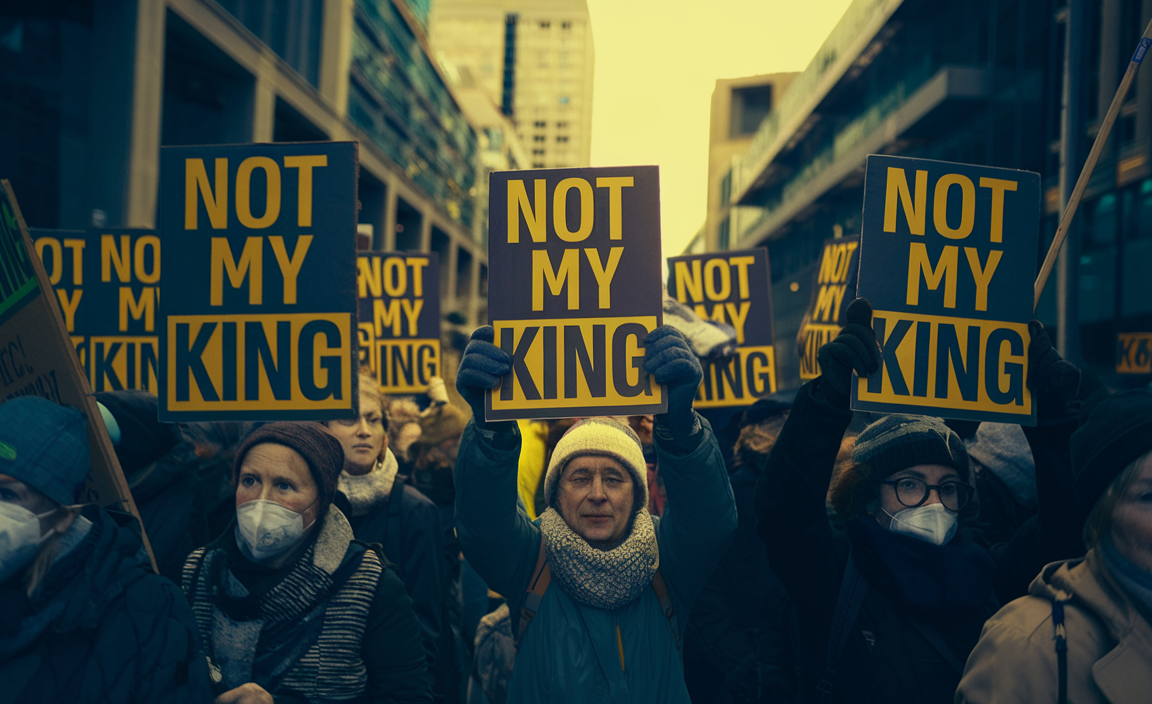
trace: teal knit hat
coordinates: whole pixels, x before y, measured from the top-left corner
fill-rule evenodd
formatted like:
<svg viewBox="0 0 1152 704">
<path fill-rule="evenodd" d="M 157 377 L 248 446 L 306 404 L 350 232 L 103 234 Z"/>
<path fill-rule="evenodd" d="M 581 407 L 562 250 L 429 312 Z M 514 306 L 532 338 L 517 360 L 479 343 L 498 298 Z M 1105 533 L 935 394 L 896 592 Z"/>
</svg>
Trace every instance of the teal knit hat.
<svg viewBox="0 0 1152 704">
<path fill-rule="evenodd" d="M 897 472 L 915 465 L 934 464 L 955 468 L 963 481 L 969 481 L 970 470 L 968 454 L 961 438 L 939 418 L 924 416 L 895 414 L 884 417 L 865 428 L 857 438 L 852 457 L 853 461 L 867 468 L 867 472 L 873 481 L 880 481 Z"/>
</svg>

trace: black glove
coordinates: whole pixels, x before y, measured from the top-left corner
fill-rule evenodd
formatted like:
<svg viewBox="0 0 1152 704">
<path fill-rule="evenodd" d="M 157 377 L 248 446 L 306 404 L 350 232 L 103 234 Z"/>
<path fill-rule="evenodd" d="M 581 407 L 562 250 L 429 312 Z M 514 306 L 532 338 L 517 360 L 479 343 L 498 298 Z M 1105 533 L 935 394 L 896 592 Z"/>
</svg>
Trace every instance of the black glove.
<svg viewBox="0 0 1152 704">
<path fill-rule="evenodd" d="M 700 362 L 682 334 L 672 327 L 666 325 L 653 330 L 645 339 L 645 371 L 654 377 L 656 382 L 665 386 L 668 397 L 668 412 L 655 416 L 656 422 L 669 430 L 673 438 L 687 437 L 693 435 L 699 427 L 697 418 L 692 406 L 703 374 Z"/>
<path fill-rule="evenodd" d="M 1029 362 L 1027 385 L 1036 398 L 1038 417 L 1049 419 L 1065 418 L 1076 414 L 1079 404 L 1077 397 L 1079 391 L 1081 372 L 1073 363 L 1063 359 L 1053 346 L 1044 326 L 1037 320 L 1031 320 L 1028 325 L 1031 339 L 1028 352 Z"/>
<path fill-rule="evenodd" d="M 473 410 L 474 421 L 478 427 L 485 427 L 484 415 L 485 411 L 485 392 L 499 387 L 503 376 L 510 372 L 512 364 L 511 355 L 493 344 L 495 330 L 490 326 L 483 326 L 474 331 L 462 357 L 456 376 L 456 386 L 459 393 Z"/>
<path fill-rule="evenodd" d="M 865 377 L 879 370 L 882 358 L 872 327 L 872 309 L 867 299 L 857 298 L 848 307 L 845 313 L 846 323 L 836 338 L 820 347 L 818 353 L 821 375 L 819 385 L 825 394 L 825 400 L 842 407 L 847 407 L 850 396 L 853 370 L 861 377 Z"/>
</svg>

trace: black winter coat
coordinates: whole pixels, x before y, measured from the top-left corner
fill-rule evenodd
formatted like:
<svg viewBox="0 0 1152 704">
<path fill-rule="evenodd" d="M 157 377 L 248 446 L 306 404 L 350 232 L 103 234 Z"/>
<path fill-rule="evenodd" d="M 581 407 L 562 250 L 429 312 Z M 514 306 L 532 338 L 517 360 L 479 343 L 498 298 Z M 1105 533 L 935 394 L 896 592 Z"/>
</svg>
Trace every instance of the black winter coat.
<svg viewBox="0 0 1152 704">
<path fill-rule="evenodd" d="M 182 440 L 162 457 L 128 477 L 130 489 L 161 575 L 176 583 L 180 581 L 184 562 L 191 552 L 208 541 L 206 520 L 203 506 L 199 499 L 198 484 L 199 461 L 191 444 Z"/>
<path fill-rule="evenodd" d="M 122 704 L 205 702 L 211 700 L 206 661 L 199 652 L 197 628 L 191 609 L 177 586 L 152 572 L 133 517 L 89 506 L 82 514 L 95 524 L 79 546 L 55 564 L 42 583 L 44 590 L 56 590 L 56 597 L 66 601 L 62 614 L 40 634 L 32 646 L 0 663 L 0 704 L 35 704 L 103 702 Z"/>
<path fill-rule="evenodd" d="M 983 610 L 961 618 L 947 619 L 915 614 L 902 597 L 895 579 L 865 540 L 834 531 L 827 518 L 825 499 L 839 445 L 853 414 L 848 408 L 826 401 L 816 380 L 801 387 L 791 412 L 769 457 L 756 489 L 757 531 L 767 547 L 770 564 L 795 602 L 803 641 L 803 668 L 805 676 L 800 689 L 805 701 L 818 701 L 816 685 L 823 670 L 836 606 L 850 549 L 868 584 L 867 594 L 837 667 L 830 702 L 913 702 L 927 704 L 951 702 L 961 675 L 913 622 L 931 625 L 961 667 L 978 638 L 984 621 L 994 612 L 998 601 L 992 598 Z M 1055 530 L 1044 520 L 1046 500 L 1059 493 L 1047 455 L 1036 454 L 1040 511 L 1005 545 L 996 545 L 990 553 L 995 560 L 994 591 L 1001 601 L 1017 597 L 1027 585 L 1067 539 L 1068 530 Z"/>
</svg>

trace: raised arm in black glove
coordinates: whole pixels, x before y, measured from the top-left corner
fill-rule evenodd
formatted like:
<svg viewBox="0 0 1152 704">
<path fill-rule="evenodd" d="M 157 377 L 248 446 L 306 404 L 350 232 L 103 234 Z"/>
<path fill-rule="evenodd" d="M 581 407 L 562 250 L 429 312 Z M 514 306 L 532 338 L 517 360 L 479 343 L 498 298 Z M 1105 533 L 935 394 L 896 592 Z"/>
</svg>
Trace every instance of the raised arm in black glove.
<svg viewBox="0 0 1152 704">
<path fill-rule="evenodd" d="M 493 344 L 495 330 L 490 326 L 483 326 L 474 331 L 466 348 L 457 372 L 456 383 L 457 390 L 472 409 L 474 421 L 479 429 L 493 429 L 494 424 L 485 422 L 485 392 L 499 387 L 503 376 L 511 370 L 512 363 L 511 356 L 501 348 Z"/>
<path fill-rule="evenodd" d="M 666 444 L 670 442 L 673 448 L 681 452 L 689 452 L 695 449 L 700 441 L 700 421 L 692 407 L 703 374 L 700 362 L 681 333 L 669 326 L 662 326 L 649 333 L 645 340 L 645 354 L 644 371 L 653 376 L 657 383 L 665 386 L 668 397 L 668 412 L 655 416 L 655 432 Z"/>
<path fill-rule="evenodd" d="M 851 303 L 845 312 L 846 323 L 837 337 L 822 346 L 817 353 L 822 375 L 818 387 L 826 402 L 836 407 L 849 408 L 853 370 L 862 378 L 879 370 L 882 358 L 872 327 L 872 308 L 867 300 L 859 298 Z"/>
<path fill-rule="evenodd" d="M 1041 424 L 1058 423 L 1075 417 L 1079 404 L 1077 397 L 1080 385 L 1081 371 L 1072 363 L 1063 359 L 1053 346 L 1044 326 L 1037 320 L 1031 320 L 1028 326 L 1031 339 L 1028 352 L 1029 364 L 1027 386 L 1036 397 L 1038 419 L 1046 422 Z"/>
</svg>

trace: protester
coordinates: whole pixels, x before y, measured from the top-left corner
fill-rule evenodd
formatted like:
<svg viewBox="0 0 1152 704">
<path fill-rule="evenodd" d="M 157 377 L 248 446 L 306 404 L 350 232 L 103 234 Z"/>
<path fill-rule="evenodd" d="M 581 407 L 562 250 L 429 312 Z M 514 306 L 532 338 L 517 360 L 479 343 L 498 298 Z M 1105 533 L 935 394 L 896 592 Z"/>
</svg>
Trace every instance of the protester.
<svg viewBox="0 0 1152 704">
<path fill-rule="evenodd" d="M 662 516 L 666 498 L 658 471 L 655 446 L 653 438 L 654 422 L 654 415 L 641 415 L 627 416 L 627 423 L 636 434 L 640 441 L 646 465 L 647 483 L 650 489 L 649 512 L 655 516 Z"/>
<path fill-rule="evenodd" d="M 1148 701 L 1152 686 L 1152 393 L 1143 390 L 1122 392 L 1102 401 L 1072 438 L 1071 452 L 1075 476 L 1075 494 L 1089 514 L 1084 537 L 1090 548 L 1086 557 L 1047 565 L 1030 587 L 1030 594 L 1005 606 L 988 622 L 969 660 L 954 700 L 959 704 L 1050 702 L 1086 704 Z"/>
<path fill-rule="evenodd" d="M 238 449 L 233 474 L 237 510 L 235 523 L 214 542 L 192 554 L 185 565 L 183 586 L 195 614 L 216 695 L 229 702 L 275 702 L 350 700 L 380 702 L 431 702 L 431 696 L 420 626 L 400 579 L 375 549 L 355 539 L 347 518 L 332 503 L 344 461 L 341 445 L 321 424 L 273 422 L 255 429 Z"/>
<path fill-rule="evenodd" d="M 826 516 L 825 495 L 844 432 L 853 417 L 848 403 L 854 371 L 863 376 L 878 370 L 882 357 L 871 328 L 871 307 L 862 299 L 852 302 L 841 334 L 819 350 L 821 376 L 802 387 L 756 487 L 757 530 L 766 544 L 772 569 L 784 584 L 797 609 L 804 648 L 802 693 L 808 699 L 835 702 L 949 702 L 984 621 L 996 610 L 998 591 L 1011 592 L 1027 573 L 1035 574 L 1051 554 L 1067 547 L 1066 535 L 1052 525 L 1076 521 L 1056 496 L 1051 468 L 1042 472 L 1037 457 L 1038 515 L 1003 548 L 992 553 L 975 542 L 967 527 L 976 512 L 968 455 L 960 438 L 938 418 L 897 415 L 880 418 L 857 436 L 851 465 L 843 469 L 829 492 L 833 509 L 847 530 L 834 532 Z M 1029 350 L 1030 385 L 1042 414 L 1057 420 L 1066 416 L 1079 382 L 1078 372 L 1052 349 L 1043 328 L 1034 322 Z"/>
<path fill-rule="evenodd" d="M 209 541 L 207 521 L 198 486 L 199 461 L 191 443 L 186 440 L 177 424 L 160 422 L 157 418 L 158 398 L 147 391 L 123 390 L 94 394 L 111 418 L 108 424 L 116 452 L 161 575 L 176 583 L 180 581 L 184 561 L 192 551 Z"/>
<path fill-rule="evenodd" d="M 525 629 L 509 688 L 508 702 L 584 702 L 607 697 L 619 702 L 689 702 L 678 648 L 683 621 L 737 524 L 734 501 L 712 431 L 691 408 L 702 374 L 699 362 L 679 333 L 665 327 L 654 330 L 646 339 L 644 371 L 666 386 L 668 413 L 656 417 L 656 445 L 668 492 L 668 508 L 662 520 L 649 516 L 645 465 L 638 437 L 626 425 L 608 418 L 591 418 L 575 424 L 555 447 L 544 482 L 548 509 L 533 523 L 517 504 L 516 471 L 521 440 L 516 424 L 484 421 L 484 396 L 511 368 L 511 356 L 494 345 L 491 326 L 475 331 L 457 373 L 457 388 L 474 410 L 457 462 L 457 528 L 464 553 L 491 587 L 516 603 L 510 613 L 520 615 L 520 604 L 535 613 L 531 620 L 519 618 Z M 555 583 L 525 600 L 530 585 L 540 590 L 544 581 Z"/>
<path fill-rule="evenodd" d="M 357 540 L 382 546 L 385 555 L 394 565 L 412 601 L 414 610 L 421 626 L 430 669 L 434 672 L 442 629 L 445 593 L 443 581 L 439 518 L 436 505 L 408 483 L 408 477 L 398 474 L 398 462 L 388 447 L 388 423 L 383 412 L 385 401 L 373 377 L 361 374 L 359 384 L 359 418 L 330 421 L 327 426 L 343 447 L 344 465 L 339 477 L 334 503 L 347 518 Z"/>
<path fill-rule="evenodd" d="M 235 514 L 235 493 L 232 484 L 232 473 L 236 452 L 254 425 L 250 422 L 228 421 L 205 421 L 182 424 L 183 433 L 192 445 L 198 461 L 197 500 L 205 512 L 206 522 L 205 536 L 193 547 L 202 547 L 211 539 L 222 534 L 233 521 Z"/>
<path fill-rule="evenodd" d="M 979 424 L 974 436 L 966 445 L 971 463 L 980 506 L 977 522 L 983 540 L 991 545 L 1007 542 L 1036 513 L 1037 495 L 1034 458 L 1025 433 L 1019 425 L 985 422 Z"/>
<path fill-rule="evenodd" d="M 133 517 L 92 506 L 76 507 L 77 497 L 89 472 L 90 460 L 86 423 L 81 412 L 29 395 L 0 404 L 0 685 L 0 698 L 24 704 L 67 702 L 105 702 L 150 704 L 156 702 L 201 702 L 209 700 L 208 670 L 198 650 L 196 622 L 177 586 L 152 571 Z"/>
<path fill-rule="evenodd" d="M 421 435 L 420 419 L 421 412 L 417 404 L 411 398 L 393 398 L 385 411 L 388 419 L 389 448 L 397 459 L 400 466 L 400 472 L 408 476 L 412 476 L 412 465 L 414 457 L 410 451 Z"/>
</svg>

